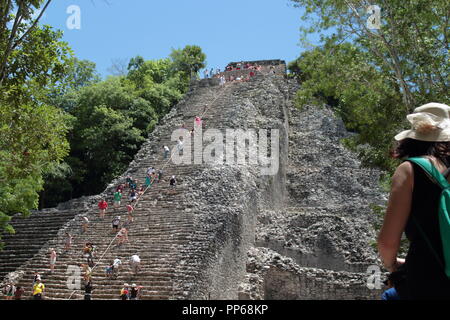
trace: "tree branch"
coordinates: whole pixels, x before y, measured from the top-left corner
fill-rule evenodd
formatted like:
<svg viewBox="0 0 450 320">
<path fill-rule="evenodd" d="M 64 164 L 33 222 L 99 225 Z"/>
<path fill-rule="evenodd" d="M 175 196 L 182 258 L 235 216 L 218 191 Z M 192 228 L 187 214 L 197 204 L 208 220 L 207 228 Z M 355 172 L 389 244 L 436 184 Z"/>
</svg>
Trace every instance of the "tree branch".
<svg viewBox="0 0 450 320">
<path fill-rule="evenodd" d="M 35 20 L 28 30 L 24 33 L 20 39 L 15 43 L 12 49 L 14 50 L 26 37 L 35 27 L 43 15 L 45 11 L 51 2 L 53 0 L 48 0 L 44 7 L 41 11 L 39 15 Z"/>
<path fill-rule="evenodd" d="M 6 66 L 8 58 L 12 51 L 12 47 L 14 38 L 16 34 L 18 28 L 22 20 L 23 3 L 21 2 L 20 1 L 14 21 L 10 36 L 9 37 L 8 42 L 4 50 L 4 54 L 1 60 L 0 69 L 0 86 L 2 85 L 3 81 L 6 76 Z"/>
<path fill-rule="evenodd" d="M 413 100 L 409 86 L 407 84 L 400 66 L 400 61 L 397 53 L 394 47 L 389 44 L 385 37 L 382 33 L 377 34 L 369 30 L 365 24 L 361 22 L 361 17 L 357 11 L 355 7 L 346 0 L 344 0 L 351 10 L 351 15 L 356 19 L 362 30 L 369 38 L 377 38 L 382 41 L 382 43 L 387 50 L 393 62 L 386 61 L 386 57 L 379 53 L 377 49 L 372 51 L 373 46 L 369 46 L 372 52 L 378 52 L 378 56 L 390 65 L 390 69 L 394 71 L 402 89 L 403 100 L 408 109 L 408 111 L 412 109 L 413 105 Z"/>
<path fill-rule="evenodd" d="M 44 7 L 41 11 L 39 15 L 25 33 L 13 44 L 13 41 L 16 35 L 17 29 L 22 21 L 23 15 L 21 14 L 23 10 L 23 2 L 19 2 L 19 6 L 15 20 L 8 43 L 6 50 L 1 62 L 0 69 L 0 87 L 2 86 L 3 82 L 6 77 L 6 69 L 7 61 L 9 57 L 12 52 L 27 36 L 35 27 L 51 2 L 53 0 L 48 0 Z"/>
</svg>

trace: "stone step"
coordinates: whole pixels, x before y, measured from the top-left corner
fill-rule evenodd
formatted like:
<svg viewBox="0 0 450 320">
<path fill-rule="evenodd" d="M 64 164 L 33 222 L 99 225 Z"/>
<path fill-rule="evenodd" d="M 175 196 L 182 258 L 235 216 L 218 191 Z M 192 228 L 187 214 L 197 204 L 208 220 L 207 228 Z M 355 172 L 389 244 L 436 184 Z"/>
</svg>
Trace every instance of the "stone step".
<svg viewBox="0 0 450 320">
<path fill-rule="evenodd" d="M 111 231 L 111 219 L 118 214 L 126 221 L 127 188 L 125 190 L 122 205 L 117 211 L 113 210 L 112 201 L 115 186 L 109 187 L 102 196 L 106 196 L 109 206 L 104 220 L 98 219 L 98 208 L 94 202 L 87 210 L 66 210 L 64 216 L 48 212 L 40 220 L 37 216 L 30 220 L 12 221 L 16 224 L 17 234 L 7 238 L 7 250 L 0 254 L 0 274 L 16 269 L 19 264 L 26 261 L 19 270 L 26 272 L 20 283 L 27 289 L 31 286 L 33 271 L 39 271 L 47 290 L 47 299 L 66 299 L 74 292 L 66 288 L 67 266 L 86 262 L 81 253 L 86 240 L 96 244 L 96 255 L 94 262 L 103 256 L 93 273 L 94 299 L 117 299 L 123 282 L 134 283 L 145 286 L 142 299 L 174 299 L 176 292 L 172 289 L 175 278 L 191 279 L 198 271 L 199 261 L 208 245 L 203 245 L 201 241 L 209 241 L 208 230 L 197 230 L 194 218 L 183 209 L 194 206 L 185 199 L 191 188 L 187 181 L 201 174 L 206 165 L 177 165 L 163 158 L 162 145 L 168 145 L 171 149 L 177 144 L 170 139 L 174 126 L 164 126 L 164 121 L 154 139 L 144 144 L 143 148 L 139 151 L 127 172 L 141 184 L 145 181 L 146 171 L 149 166 L 164 169 L 164 176 L 162 181 L 151 186 L 140 198 L 133 214 L 135 220 L 129 227 L 129 243 L 118 246 L 114 243 L 110 245 L 115 236 Z M 228 99 L 218 96 L 219 87 L 197 88 L 196 94 L 188 94 L 185 101 L 179 105 L 181 113 L 173 117 L 184 123 L 188 129 L 193 127 L 193 116 L 203 114 L 206 100 L 215 104 L 207 107 L 208 113 L 201 116 L 209 127 L 220 126 L 221 105 L 231 108 Z M 117 279 L 106 279 L 104 272 L 105 265 L 117 257 L 121 258 L 123 263 Z M 140 272 L 134 276 L 131 272 L 127 260 L 134 253 L 139 253 L 142 262 Z M 47 250 L 39 250 L 51 246 L 59 251 L 54 272 L 50 274 L 48 268 L 49 256 Z M 65 241 L 64 232 L 69 232 L 75 236 L 71 249 L 67 252 L 62 252 Z M 90 223 L 86 233 L 80 234 L 81 214 L 88 215 Z M 174 190 L 169 187 L 168 178 L 173 175 L 177 176 L 178 183 Z M 76 292 L 72 299 L 83 299 L 83 292 Z M 59 231 L 62 226 L 72 220 L 63 233 Z M 187 263 L 182 257 L 191 257 L 194 261 Z M 179 275 L 181 262 L 183 265 L 183 275 Z M 118 181 L 124 181 L 127 174 L 125 173 Z M 189 247 L 198 244 L 196 250 Z M 223 90 L 233 91 L 231 87 Z"/>
</svg>

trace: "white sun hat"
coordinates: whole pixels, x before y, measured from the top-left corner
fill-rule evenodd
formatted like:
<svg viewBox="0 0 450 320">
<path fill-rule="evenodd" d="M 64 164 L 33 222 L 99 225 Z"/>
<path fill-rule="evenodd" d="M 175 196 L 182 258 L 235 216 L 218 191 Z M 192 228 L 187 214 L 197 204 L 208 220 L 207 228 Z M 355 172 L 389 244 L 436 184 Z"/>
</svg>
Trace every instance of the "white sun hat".
<svg viewBox="0 0 450 320">
<path fill-rule="evenodd" d="M 395 136 L 395 140 L 399 141 L 408 138 L 422 141 L 437 142 L 441 142 L 450 141 L 450 106 L 444 104 L 432 102 L 421 106 L 415 109 L 414 113 L 407 115 L 407 119 L 411 123 L 412 127 L 410 130 L 406 130 L 401 132 Z"/>
</svg>

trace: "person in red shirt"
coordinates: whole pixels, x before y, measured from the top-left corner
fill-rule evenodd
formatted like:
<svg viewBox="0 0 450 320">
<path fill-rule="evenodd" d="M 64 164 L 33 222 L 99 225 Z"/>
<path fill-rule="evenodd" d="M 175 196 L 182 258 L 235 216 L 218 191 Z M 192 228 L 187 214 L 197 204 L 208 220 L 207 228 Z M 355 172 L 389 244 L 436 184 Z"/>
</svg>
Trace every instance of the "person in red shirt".
<svg viewBox="0 0 450 320">
<path fill-rule="evenodd" d="M 24 293 L 24 289 L 23 288 L 19 286 L 20 287 L 17 287 L 14 295 L 14 299 L 17 300 L 21 300 L 22 294 Z"/>
<path fill-rule="evenodd" d="M 129 296 L 129 286 L 126 282 L 120 292 L 120 296 L 121 300 L 128 300 Z"/>
<path fill-rule="evenodd" d="M 106 210 L 108 206 L 107 202 L 103 199 L 99 202 L 98 206 L 100 210 L 100 218 L 104 218 L 105 216 Z"/>
</svg>

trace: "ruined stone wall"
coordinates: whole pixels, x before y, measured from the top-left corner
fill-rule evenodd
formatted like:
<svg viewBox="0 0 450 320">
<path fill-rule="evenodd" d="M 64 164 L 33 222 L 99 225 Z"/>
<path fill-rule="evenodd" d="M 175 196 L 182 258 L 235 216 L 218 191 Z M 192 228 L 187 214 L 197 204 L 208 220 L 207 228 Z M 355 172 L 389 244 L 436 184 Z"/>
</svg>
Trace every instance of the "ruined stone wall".
<svg viewBox="0 0 450 320">
<path fill-rule="evenodd" d="M 222 101 L 216 117 L 222 130 L 240 128 L 245 130 L 263 128 L 279 130 L 281 139 L 280 154 L 279 169 L 275 175 L 261 176 L 259 167 L 248 164 L 238 164 L 220 163 L 207 166 L 199 176 L 188 181 L 195 191 L 191 193 L 192 213 L 195 217 L 195 224 L 200 232 L 193 237 L 191 254 L 186 254 L 186 265 L 194 259 L 199 263 L 190 280 L 184 277 L 179 290 L 187 293 L 186 297 L 194 299 L 238 299 L 238 286 L 246 272 L 247 251 L 254 243 L 258 215 L 267 207 L 274 208 L 283 204 L 285 193 L 287 143 L 285 81 L 283 76 L 272 77 L 259 77 L 252 81 L 234 84 L 233 92 Z"/>
<path fill-rule="evenodd" d="M 47 246 L 62 241 L 65 230 L 79 228 L 80 218 L 88 210 L 95 216 L 97 199 L 104 196 L 111 198 L 115 186 L 128 175 L 143 177 L 146 167 L 155 163 L 163 145 L 169 143 L 172 130 L 193 121 L 194 117 L 207 110 L 203 118 L 207 128 L 220 129 L 225 134 L 225 129 L 278 129 L 280 134 L 279 167 L 275 175 L 262 175 L 258 165 L 220 162 L 198 165 L 172 166 L 183 191 L 177 201 L 167 200 L 156 191 L 143 201 L 142 214 L 148 214 L 147 223 L 137 225 L 142 231 L 152 233 L 153 223 L 152 211 L 157 209 L 161 219 L 166 215 L 179 223 L 184 235 L 170 245 L 170 258 L 163 269 L 175 269 L 170 275 L 171 291 L 154 297 L 181 299 L 376 299 L 381 292 L 367 289 L 367 266 L 378 263 L 376 253 L 369 243 L 375 239 L 370 204 L 383 204 L 386 196 L 378 189 L 379 172 L 362 168 L 354 155 L 341 145 L 340 140 L 348 135 L 341 121 L 328 109 L 306 106 L 301 110 L 294 108 L 292 98 L 299 85 L 285 77 L 285 64 L 274 60 L 260 63 L 269 66 L 275 65 L 275 73 L 259 74 L 247 82 L 234 82 L 221 87 L 217 78 L 194 81 L 189 92 L 171 111 L 149 137 L 122 176 L 111 182 L 102 194 L 84 200 L 77 204 L 76 216 L 61 227 L 57 239 L 44 243 L 40 255 L 44 257 Z M 56 211 L 73 208 L 74 203 L 61 205 Z M 157 207 L 149 206 L 152 201 L 158 201 Z"/>
<path fill-rule="evenodd" d="M 380 299 L 381 289 L 369 290 L 366 284 L 369 278 L 368 267 L 373 265 L 379 266 L 376 252 L 373 246 L 376 236 L 373 226 L 375 217 L 371 209 L 371 204 L 385 204 L 386 196 L 378 186 L 380 172 L 362 167 L 356 156 L 346 149 L 341 143 L 341 139 L 349 136 L 341 120 L 328 107 L 306 106 L 299 110 L 290 104 L 289 109 L 289 158 L 287 162 L 286 186 L 287 190 L 285 204 L 274 209 L 269 208 L 258 215 L 255 246 L 249 252 L 246 277 L 241 284 L 239 296 L 244 299 Z"/>
<path fill-rule="evenodd" d="M 248 274 L 245 282 L 241 283 L 239 298 L 243 300 L 258 300 L 262 299 L 271 300 L 375 300 L 380 298 L 381 290 L 371 290 L 365 285 L 367 282 L 367 276 L 363 273 L 354 273 L 316 268 L 309 268 L 301 267 L 290 258 L 286 257 L 266 248 L 253 248 L 248 252 L 249 258 L 247 266 Z"/>
</svg>

